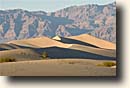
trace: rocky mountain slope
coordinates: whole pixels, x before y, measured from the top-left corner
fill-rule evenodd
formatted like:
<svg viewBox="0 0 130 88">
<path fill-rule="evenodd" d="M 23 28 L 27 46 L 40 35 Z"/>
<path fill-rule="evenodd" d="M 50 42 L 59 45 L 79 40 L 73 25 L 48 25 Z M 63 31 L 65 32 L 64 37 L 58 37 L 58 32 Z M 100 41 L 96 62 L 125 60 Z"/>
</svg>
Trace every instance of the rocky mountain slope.
<svg viewBox="0 0 130 88">
<path fill-rule="evenodd" d="M 57 35 L 64 37 L 73 36 L 88 33 L 99 38 L 110 41 L 115 43 L 116 41 L 116 4 L 114 1 L 114 3 L 106 5 L 92 5 L 74 6 L 70 7 L 54 12 L 48 13 L 41 11 L 32 11 L 32 12 L 20 9 L 10 10 L 0 10 L 0 43 L 13 40 L 16 40 L 29 38 L 42 36 L 53 37 Z"/>
</svg>

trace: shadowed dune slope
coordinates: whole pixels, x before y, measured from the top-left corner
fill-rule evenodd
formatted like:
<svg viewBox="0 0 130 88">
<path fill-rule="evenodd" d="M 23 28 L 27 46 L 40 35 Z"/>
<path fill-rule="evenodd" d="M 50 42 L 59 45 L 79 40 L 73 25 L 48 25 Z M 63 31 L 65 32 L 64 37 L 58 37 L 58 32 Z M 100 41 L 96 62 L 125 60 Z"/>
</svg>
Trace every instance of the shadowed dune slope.
<svg viewBox="0 0 130 88">
<path fill-rule="evenodd" d="M 80 40 L 73 39 L 69 38 L 59 37 L 62 39 L 57 41 L 59 41 L 63 43 L 70 44 L 77 44 L 87 46 L 98 48 L 100 48 L 98 46 L 85 42 L 84 42 Z"/>
<path fill-rule="evenodd" d="M 40 60 L 41 59 L 40 55 L 31 49 L 12 49 L 14 50 L 10 50 L 0 51 L 0 58 L 13 58 L 17 60 L 17 61 L 26 60 Z"/>
<path fill-rule="evenodd" d="M 96 54 L 110 57 L 116 57 L 116 50 L 111 50 L 99 48 L 96 48 L 87 46 L 76 44 L 74 44 L 70 47 L 68 48 L 82 51 Z"/>
<path fill-rule="evenodd" d="M 82 59 L 80 58 L 88 59 L 89 58 L 97 60 L 116 60 L 116 58 L 111 56 L 106 55 L 108 56 L 103 55 L 105 56 L 101 55 L 103 54 L 98 54 L 91 52 L 78 50 L 69 48 L 65 48 L 55 47 L 48 47 L 46 48 L 41 48 L 37 49 L 39 48 L 34 49 L 37 53 L 41 53 L 45 51 L 46 52 L 48 53 L 48 57 L 53 59 L 58 58 L 64 58 L 62 59 L 66 58 L 64 59 L 69 58 L 77 58 Z"/>
<path fill-rule="evenodd" d="M 15 49 L 19 48 L 19 47 L 13 44 L 9 44 L 3 43 L 4 44 L 0 44 L 0 51 L 5 50 Z"/>
<path fill-rule="evenodd" d="M 73 44 L 72 46 L 68 48 L 58 47 L 50 47 L 38 48 L 32 47 L 22 46 L 18 45 L 18 47 L 20 47 L 22 49 L 30 49 L 35 51 L 40 54 L 44 53 L 42 52 L 46 52 L 48 53 L 50 58 L 74 58 L 78 57 L 81 58 L 85 58 L 87 59 L 88 57 L 96 59 L 97 57 L 97 59 L 101 59 L 103 58 L 104 60 L 106 56 L 106 59 L 111 58 L 109 59 L 116 58 L 116 52 L 115 50 L 111 50 L 96 48 L 91 47 L 87 46 L 85 46 L 77 44 Z M 100 57 L 101 55 L 101 58 Z"/>
<path fill-rule="evenodd" d="M 92 36 L 87 34 L 81 34 L 83 35 L 75 36 L 67 37 L 67 38 L 81 41 L 82 42 L 83 42 L 94 45 L 95 46 L 106 49 L 114 49 L 115 51 L 116 47 L 116 44 L 103 40 Z"/>
<path fill-rule="evenodd" d="M 78 57 L 79 58 L 86 58 L 84 59 L 90 58 L 97 59 L 95 58 L 100 59 L 109 59 L 109 58 L 111 59 L 116 58 L 116 51 L 114 50 L 110 50 L 98 48 L 91 47 L 77 44 L 71 44 L 73 45 L 67 48 L 59 47 L 43 47 L 45 48 L 40 47 L 40 48 L 31 47 L 16 45 L 14 45 L 22 49 L 30 49 L 35 51 L 40 54 L 44 53 L 42 52 L 46 52 L 50 55 L 48 56 L 53 59 L 54 58 L 74 58 Z"/>
<path fill-rule="evenodd" d="M 70 47 L 68 47 L 68 49 L 73 49 L 73 50 L 80 50 L 80 51 L 89 52 L 89 53 L 94 53 L 94 54 L 103 55 L 103 56 L 108 56 L 108 57 L 116 57 L 116 50 L 109 50 L 110 49 L 94 48 L 94 47 L 84 46 L 85 45 L 73 44 Z M 19 47 L 19 48 L 22 48 L 22 49 L 32 49 L 38 51 L 38 53 L 41 53 L 44 52 L 44 48 L 27 47 L 28 46 L 14 45 L 15 46 Z M 58 47 L 58 48 L 63 48 L 63 47 Z M 45 47 L 45 48 L 49 48 L 49 47 Z M 60 54 L 60 51 L 59 54 Z M 13 44 L 12 44 L 13 45 Z"/>
</svg>

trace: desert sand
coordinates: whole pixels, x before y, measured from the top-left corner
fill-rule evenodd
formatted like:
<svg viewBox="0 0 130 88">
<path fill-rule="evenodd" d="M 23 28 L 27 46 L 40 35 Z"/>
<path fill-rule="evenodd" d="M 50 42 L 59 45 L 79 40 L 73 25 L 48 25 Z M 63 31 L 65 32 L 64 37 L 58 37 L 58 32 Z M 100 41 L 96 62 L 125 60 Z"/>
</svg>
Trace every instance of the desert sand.
<svg viewBox="0 0 130 88">
<path fill-rule="evenodd" d="M 91 60 L 87 59 L 89 60 L 79 59 L 80 60 L 76 59 L 56 59 L 54 60 L 45 60 L 29 61 L 14 62 L 4 63 L 0 64 L 0 75 L 7 76 L 116 76 L 116 68 L 106 67 L 98 66 L 96 65 L 105 61 L 101 60 Z"/>
</svg>

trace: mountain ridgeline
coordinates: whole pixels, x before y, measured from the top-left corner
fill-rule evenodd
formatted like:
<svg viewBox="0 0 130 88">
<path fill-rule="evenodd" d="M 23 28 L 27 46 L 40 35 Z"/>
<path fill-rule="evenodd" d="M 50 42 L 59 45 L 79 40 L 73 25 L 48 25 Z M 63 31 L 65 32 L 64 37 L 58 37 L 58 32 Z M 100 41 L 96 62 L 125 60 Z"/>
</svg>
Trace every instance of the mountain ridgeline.
<svg viewBox="0 0 130 88">
<path fill-rule="evenodd" d="M 70 7 L 54 12 L 47 13 L 43 11 L 29 11 L 20 9 L 8 10 L 0 10 L 0 43 L 7 42 L 7 41 L 23 39 L 35 37 L 46 36 L 51 38 L 57 35 L 63 37 L 73 36 L 83 34 L 87 34 L 87 33 L 96 37 L 99 38 L 115 43 L 116 43 L 116 4 L 115 2 L 107 5 L 98 5 L 94 4 L 90 5 L 74 6 Z"/>
</svg>

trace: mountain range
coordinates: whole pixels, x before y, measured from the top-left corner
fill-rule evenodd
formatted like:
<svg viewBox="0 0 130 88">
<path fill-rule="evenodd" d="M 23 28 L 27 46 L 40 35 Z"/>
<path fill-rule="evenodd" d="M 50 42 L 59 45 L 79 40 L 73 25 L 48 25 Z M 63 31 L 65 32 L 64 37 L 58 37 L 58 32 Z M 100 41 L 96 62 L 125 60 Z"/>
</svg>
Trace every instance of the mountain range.
<svg viewBox="0 0 130 88">
<path fill-rule="evenodd" d="M 94 4 L 90 5 L 74 6 L 73 6 L 59 10 L 55 12 L 47 12 L 49 13 L 42 11 L 29 11 L 20 9 L 6 10 L 0 10 L 0 43 L 6 42 L 14 40 L 24 39 L 37 37 L 44 36 L 51 38 L 57 35 L 63 37 L 75 36 L 77 35 L 84 34 L 88 34 L 111 42 L 116 43 L 116 4 L 115 2 L 107 5 L 98 5 Z"/>
</svg>

